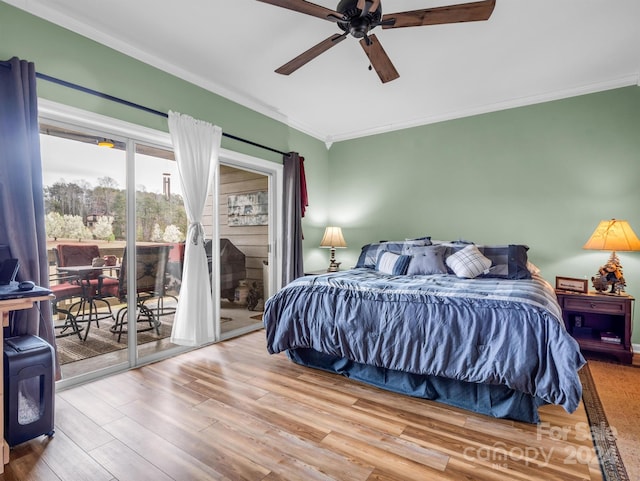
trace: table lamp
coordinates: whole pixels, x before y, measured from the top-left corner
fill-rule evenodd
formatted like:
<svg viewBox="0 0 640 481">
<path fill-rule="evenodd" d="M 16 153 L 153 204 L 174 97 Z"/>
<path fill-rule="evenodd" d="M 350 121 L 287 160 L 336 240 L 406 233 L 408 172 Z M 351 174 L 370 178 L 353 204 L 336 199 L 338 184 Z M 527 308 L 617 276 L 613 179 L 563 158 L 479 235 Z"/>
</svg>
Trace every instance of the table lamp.
<svg viewBox="0 0 640 481">
<path fill-rule="evenodd" d="M 589 239 L 582 248 L 584 249 L 595 250 L 607 250 L 612 251 L 611 255 L 607 263 L 599 269 L 598 274 L 591 278 L 594 288 L 598 291 L 605 291 L 610 284 L 612 293 L 619 292 L 624 289 L 626 282 L 623 276 L 622 267 L 615 251 L 640 251 L 640 241 L 626 220 L 611 219 L 601 221 Z"/>
<path fill-rule="evenodd" d="M 320 247 L 331 249 L 330 254 L 330 264 L 326 272 L 338 272 L 340 263 L 335 261 L 335 248 L 343 248 L 347 247 L 340 227 L 330 226 L 325 229 L 324 235 L 320 243 Z"/>
</svg>

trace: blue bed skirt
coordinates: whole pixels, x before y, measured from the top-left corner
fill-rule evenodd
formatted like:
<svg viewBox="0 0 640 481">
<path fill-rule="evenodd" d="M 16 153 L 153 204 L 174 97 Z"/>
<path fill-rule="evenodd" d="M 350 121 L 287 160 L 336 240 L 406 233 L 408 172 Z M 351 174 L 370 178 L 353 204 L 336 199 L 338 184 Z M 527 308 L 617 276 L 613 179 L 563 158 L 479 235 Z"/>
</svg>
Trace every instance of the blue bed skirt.
<svg viewBox="0 0 640 481">
<path fill-rule="evenodd" d="M 288 357 L 297 364 L 343 375 L 349 378 L 393 392 L 434 401 L 497 418 L 502 418 L 531 423 L 539 423 L 538 407 L 547 403 L 541 399 L 501 385 L 478 384 L 435 376 L 415 374 L 362 364 L 343 358 L 334 357 L 309 348 L 301 348 L 287 350 Z"/>
</svg>

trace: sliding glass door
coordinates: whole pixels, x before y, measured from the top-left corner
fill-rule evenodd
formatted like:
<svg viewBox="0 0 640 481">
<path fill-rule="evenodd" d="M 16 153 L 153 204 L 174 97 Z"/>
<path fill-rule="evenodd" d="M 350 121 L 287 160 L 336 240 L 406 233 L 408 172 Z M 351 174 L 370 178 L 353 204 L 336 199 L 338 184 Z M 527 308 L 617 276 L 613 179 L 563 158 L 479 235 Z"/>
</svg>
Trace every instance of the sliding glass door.
<svg viewBox="0 0 640 481">
<path fill-rule="evenodd" d="M 280 193 L 282 182 L 282 165 L 265 161 L 234 152 L 222 151 L 208 203 L 204 213 L 203 222 L 206 235 L 209 240 L 207 252 L 213 288 L 216 328 L 219 341 L 262 328 L 262 314 L 266 300 L 280 283 L 281 271 L 275 259 L 280 258 L 281 240 L 278 234 L 281 230 L 282 197 Z"/>
<path fill-rule="evenodd" d="M 262 173 L 222 164 L 219 170 L 219 189 L 218 194 L 219 216 L 219 238 L 220 300 L 220 330 L 222 338 L 262 327 L 262 317 L 266 289 L 268 292 L 269 238 L 269 177 Z"/>
<path fill-rule="evenodd" d="M 119 341 L 112 331 L 117 314 L 123 305 L 118 295 L 118 274 L 127 242 L 126 177 L 126 152 L 124 139 L 108 138 L 95 131 L 61 123 L 41 122 L 40 135 L 46 217 L 47 246 L 50 270 L 50 281 L 55 292 L 77 284 L 83 287 L 73 296 L 56 302 L 54 321 L 56 328 L 56 344 L 63 378 L 72 378 L 100 370 L 112 368 L 126 362 L 128 358 L 127 344 Z M 114 292 L 106 294 L 107 285 Z"/>
<path fill-rule="evenodd" d="M 84 322 L 81 336 L 61 336 L 57 340 L 58 352 L 62 354 L 63 387 L 188 350 L 169 341 L 177 305 L 180 302 L 187 222 L 178 171 L 168 133 L 152 130 L 44 101 L 40 103 L 43 168 L 45 177 L 48 219 L 47 234 L 51 244 L 50 263 L 52 273 L 62 271 L 53 247 L 64 240 L 85 246 L 96 245 L 100 252 L 83 261 L 92 283 L 82 299 L 74 299 L 77 318 L 88 321 L 86 311 L 80 309 L 91 305 L 90 322 Z M 263 327 L 261 315 L 265 300 L 275 289 L 282 275 L 275 259 L 279 259 L 282 165 L 222 149 L 204 219 L 215 312 L 214 319 L 202 319 L 215 327 L 217 341 Z M 60 230 L 66 222 L 77 230 Z M 64 313 L 56 320 L 64 323 Z"/>
</svg>

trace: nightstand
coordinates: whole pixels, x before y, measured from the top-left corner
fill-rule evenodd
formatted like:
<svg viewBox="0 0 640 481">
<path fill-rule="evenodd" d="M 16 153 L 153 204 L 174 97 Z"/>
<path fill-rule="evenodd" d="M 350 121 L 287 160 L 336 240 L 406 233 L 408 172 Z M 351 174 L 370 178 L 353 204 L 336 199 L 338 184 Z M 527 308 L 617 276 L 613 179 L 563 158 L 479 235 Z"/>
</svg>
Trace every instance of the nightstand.
<svg viewBox="0 0 640 481">
<path fill-rule="evenodd" d="M 306 272 L 303 274 L 306 276 L 312 276 L 326 274 L 329 272 L 325 269 L 323 270 L 312 271 Z"/>
<path fill-rule="evenodd" d="M 626 295 L 610 295 L 591 292 L 585 294 L 556 290 L 558 301 L 562 309 L 564 323 L 567 330 L 579 343 L 581 350 L 612 356 L 622 363 L 631 364 L 633 356 L 631 343 L 632 321 L 632 305 L 634 297 Z"/>
</svg>

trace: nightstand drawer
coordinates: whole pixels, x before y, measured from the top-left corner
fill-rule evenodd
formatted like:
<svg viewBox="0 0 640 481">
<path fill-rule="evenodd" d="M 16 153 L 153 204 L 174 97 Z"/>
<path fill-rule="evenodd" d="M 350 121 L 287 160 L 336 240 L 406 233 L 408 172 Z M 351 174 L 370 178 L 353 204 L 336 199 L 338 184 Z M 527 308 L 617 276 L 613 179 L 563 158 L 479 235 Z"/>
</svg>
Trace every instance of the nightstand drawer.
<svg viewBox="0 0 640 481">
<path fill-rule="evenodd" d="M 617 314 L 625 314 L 626 303 L 621 301 L 616 301 L 608 302 L 601 299 L 596 300 L 569 298 L 564 299 L 564 309 L 570 311 L 577 311 L 598 313 Z"/>
</svg>

